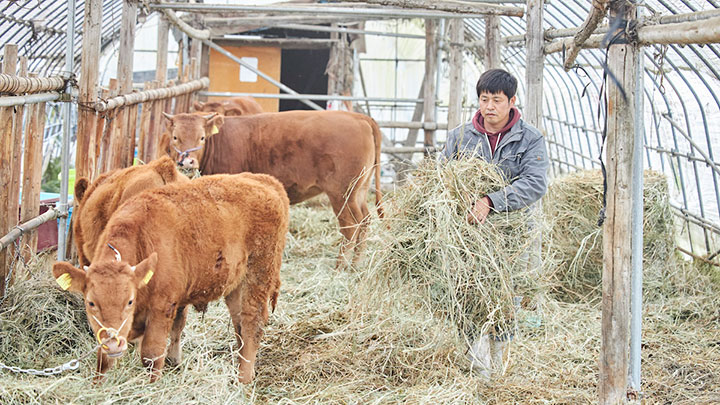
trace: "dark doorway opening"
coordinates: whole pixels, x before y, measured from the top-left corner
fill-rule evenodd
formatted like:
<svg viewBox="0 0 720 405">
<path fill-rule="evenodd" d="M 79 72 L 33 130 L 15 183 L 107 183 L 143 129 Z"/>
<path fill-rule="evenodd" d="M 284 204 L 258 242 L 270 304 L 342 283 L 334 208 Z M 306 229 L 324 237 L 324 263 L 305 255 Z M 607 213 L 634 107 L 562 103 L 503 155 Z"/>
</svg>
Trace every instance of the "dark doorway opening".
<svg viewBox="0 0 720 405">
<path fill-rule="evenodd" d="M 328 76 L 324 73 L 329 59 L 330 49 L 283 49 L 281 59 L 281 82 L 297 92 L 301 94 L 318 94 L 323 95 L 327 94 Z M 279 111 L 296 110 L 311 110 L 312 108 L 297 100 L 280 99 L 279 104 Z M 311 100 L 322 107 L 325 107 L 327 101 L 323 100 Z"/>
</svg>

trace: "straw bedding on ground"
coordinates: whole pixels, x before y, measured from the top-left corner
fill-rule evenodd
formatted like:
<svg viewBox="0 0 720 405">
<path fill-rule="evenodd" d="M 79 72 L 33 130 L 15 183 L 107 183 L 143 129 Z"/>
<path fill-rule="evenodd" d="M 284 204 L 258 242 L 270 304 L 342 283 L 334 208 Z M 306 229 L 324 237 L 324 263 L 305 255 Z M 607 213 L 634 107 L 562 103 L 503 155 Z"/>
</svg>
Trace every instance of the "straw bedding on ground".
<svg viewBox="0 0 720 405">
<path fill-rule="evenodd" d="M 376 218 L 364 260 L 353 271 L 334 271 L 340 233 L 330 208 L 302 203 L 291 208 L 291 227 L 282 272 L 283 283 L 278 309 L 271 315 L 259 354 L 256 381 L 246 387 L 237 383 L 237 352 L 225 304 L 213 303 L 204 315 L 192 311 L 183 335 L 183 360 L 179 367 L 167 370 L 158 383 L 150 384 L 134 348 L 109 372 L 104 384 L 92 384 L 96 355 L 84 357 L 78 370 L 51 377 L 37 377 L 0 370 L 0 400 L 3 404 L 50 403 L 103 404 L 241 404 L 360 404 L 475 404 L 479 403 L 572 404 L 596 402 L 597 361 L 600 348 L 600 307 L 592 302 L 563 303 L 550 297 L 542 309 L 543 324 L 539 327 L 526 319 L 538 313 L 522 308 L 517 311 L 518 331 L 511 347 L 511 361 L 506 374 L 486 384 L 469 372 L 458 330 L 450 317 L 438 313 L 437 308 L 415 299 L 411 287 L 377 283 L 372 272 L 382 253 L 384 226 Z M 661 292 L 646 295 L 643 349 L 643 375 L 644 403 L 703 404 L 720 403 L 720 313 L 715 302 L 719 288 L 695 267 L 681 263 L 658 280 L 645 280 L 662 286 Z M 0 363 L 34 369 L 56 366 L 89 353 L 95 343 L 88 329 L 80 298 L 60 291 L 50 277 L 51 258 L 31 267 L 29 281 L 20 276 L 0 310 Z"/>
</svg>

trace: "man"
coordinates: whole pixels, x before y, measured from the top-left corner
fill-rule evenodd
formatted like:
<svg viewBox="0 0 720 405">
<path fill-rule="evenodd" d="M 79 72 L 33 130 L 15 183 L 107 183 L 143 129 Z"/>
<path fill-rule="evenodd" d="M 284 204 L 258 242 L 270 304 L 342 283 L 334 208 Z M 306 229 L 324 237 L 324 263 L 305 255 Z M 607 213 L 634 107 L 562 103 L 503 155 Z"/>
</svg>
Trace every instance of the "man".
<svg viewBox="0 0 720 405">
<path fill-rule="evenodd" d="M 481 75 L 476 86 L 479 108 L 471 121 L 449 131 L 443 155 L 447 159 L 455 159 L 462 156 L 476 156 L 497 165 L 510 184 L 503 189 L 482 197 L 469 207 L 468 222 L 474 224 L 483 223 L 491 212 L 511 211 L 530 207 L 547 192 L 547 170 L 549 165 L 545 142 L 540 132 L 535 128 L 523 121 L 519 110 L 515 107 L 517 83 L 516 78 L 503 69 L 491 69 Z M 513 335 L 506 333 L 499 336 L 491 334 L 485 335 L 475 340 L 470 349 L 470 357 L 472 368 L 480 372 L 483 377 L 488 378 L 492 367 L 501 367 L 507 355 L 508 343 Z"/>
</svg>

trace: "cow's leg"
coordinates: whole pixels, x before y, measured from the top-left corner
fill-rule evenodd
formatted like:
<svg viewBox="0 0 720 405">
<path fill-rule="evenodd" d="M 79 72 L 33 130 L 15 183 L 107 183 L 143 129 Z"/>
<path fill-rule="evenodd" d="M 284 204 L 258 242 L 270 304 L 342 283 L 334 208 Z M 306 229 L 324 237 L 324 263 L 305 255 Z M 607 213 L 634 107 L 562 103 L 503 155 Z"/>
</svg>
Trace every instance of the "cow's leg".
<svg viewBox="0 0 720 405">
<path fill-rule="evenodd" d="M 353 265 L 357 262 L 360 257 L 365 245 L 365 242 L 370 220 L 370 215 L 367 203 L 367 190 L 364 192 L 357 192 L 356 199 L 360 218 L 361 218 L 356 236 L 356 241 L 353 259 Z"/>
<path fill-rule="evenodd" d="M 162 369 L 164 365 L 166 344 L 168 336 L 175 314 L 174 307 L 170 305 L 170 311 L 165 308 L 153 308 L 149 315 L 141 349 L 141 358 L 144 365 L 148 368 L 151 373 L 151 382 L 157 380 L 162 374 Z"/>
<path fill-rule="evenodd" d="M 251 291 L 246 291 L 249 287 L 245 284 L 239 286 L 224 298 L 231 316 L 237 340 L 240 347 L 239 372 L 239 381 L 244 384 L 250 383 L 254 379 L 255 373 L 255 364 L 259 343 L 262 336 L 262 328 L 268 316 L 267 299 L 267 293 L 270 286 L 258 283 L 248 289 L 255 289 Z M 253 269 L 248 269 L 248 273 L 253 273 Z"/>
<path fill-rule="evenodd" d="M 170 332 L 170 343 L 167 354 L 166 361 L 169 365 L 180 365 L 182 357 L 181 352 L 181 347 L 180 343 L 182 330 L 184 329 L 186 322 L 187 315 L 189 307 L 186 306 L 178 309 L 177 313 L 173 322 L 171 331 Z"/>
<path fill-rule="evenodd" d="M 362 213 L 352 195 L 347 199 L 334 197 L 330 197 L 330 201 L 339 223 L 341 233 L 344 237 L 341 242 L 340 249 L 336 264 L 336 269 L 342 269 L 349 261 L 347 258 L 348 254 L 353 251 L 357 240 L 357 234 Z"/>
</svg>

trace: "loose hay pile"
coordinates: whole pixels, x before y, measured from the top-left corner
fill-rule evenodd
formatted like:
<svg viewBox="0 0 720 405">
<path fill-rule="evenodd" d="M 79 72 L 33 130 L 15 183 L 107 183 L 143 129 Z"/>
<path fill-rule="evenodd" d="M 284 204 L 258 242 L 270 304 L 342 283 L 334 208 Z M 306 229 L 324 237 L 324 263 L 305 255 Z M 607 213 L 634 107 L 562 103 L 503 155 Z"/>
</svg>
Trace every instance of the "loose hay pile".
<svg viewBox="0 0 720 405">
<path fill-rule="evenodd" d="M 441 163 L 425 160 L 414 173 L 410 184 L 400 189 L 385 202 L 388 212 L 388 230 L 377 237 L 383 242 L 370 267 L 370 275 L 377 283 L 411 289 L 413 298 L 448 318 L 469 342 L 485 333 L 512 334 L 515 323 L 515 311 L 514 296 L 533 298 L 541 286 L 540 279 L 541 269 L 528 267 L 529 254 L 534 238 L 538 237 L 542 220 L 535 215 L 537 211 L 523 210 L 490 214 L 484 224 L 478 225 L 469 224 L 467 220 L 468 211 L 475 201 L 492 192 L 503 189 L 507 184 L 495 166 L 478 159 L 471 158 Z"/>
<path fill-rule="evenodd" d="M 546 260 L 555 264 L 550 275 L 553 293 L 559 298 L 570 302 L 599 299 L 602 280 L 603 256 L 603 228 L 598 226 L 597 221 L 603 202 L 603 184 L 602 173 L 598 170 L 587 170 L 566 175 L 552 181 L 543 202 L 543 210 L 548 222 L 548 231 L 544 238 Z M 647 170 L 644 175 L 644 263 L 647 282 L 657 281 L 673 263 L 675 244 L 675 234 L 673 224 L 673 216 L 669 203 L 667 181 L 664 175 L 658 172 Z"/>
<path fill-rule="evenodd" d="M 270 318 L 258 357 L 256 382 L 246 387 L 237 383 L 237 349 L 226 307 L 221 303 L 212 304 L 204 316 L 191 310 L 183 336 L 183 361 L 178 368 L 169 368 L 157 383 L 150 384 L 135 347 L 110 371 L 104 384 L 93 385 L 94 354 L 83 360 L 78 370 L 52 377 L 27 376 L 0 370 L 0 404 L 74 403 L 79 404 L 346 404 L 573 404 L 597 402 L 598 357 L 600 345 L 600 309 L 588 303 L 547 302 L 541 328 L 522 321 L 525 310 L 518 310 L 518 335 L 512 345 L 510 366 L 505 375 L 487 385 L 469 372 L 455 325 L 435 308 L 415 300 L 408 286 L 418 283 L 378 283 L 377 268 L 359 265 L 355 272 L 336 272 L 334 268 L 340 236 L 332 209 L 302 204 L 291 207 L 291 225 L 281 273 L 283 284 L 277 309 Z M 669 287 L 659 297 L 646 303 L 643 327 L 643 381 L 644 403 L 701 404 L 720 403 L 720 317 L 715 300 L 720 291 L 692 266 L 681 266 L 669 276 Z M 82 355 L 96 344 L 86 325 L 79 297 L 59 291 L 50 276 L 50 263 L 32 270 L 31 284 L 15 283 L 5 304 L 0 307 L 0 362 L 35 368 L 55 366 Z M 385 223 L 373 220 L 374 233 L 364 256 L 374 265 L 385 252 Z M 67 338 L 71 345 L 51 344 L 40 347 L 35 342 L 47 342 Z M 20 328 L 14 319 L 18 317 L 32 317 Z M 43 320 L 52 318 L 62 325 L 55 327 Z M 32 330 L 30 324 L 47 325 Z"/>
</svg>

